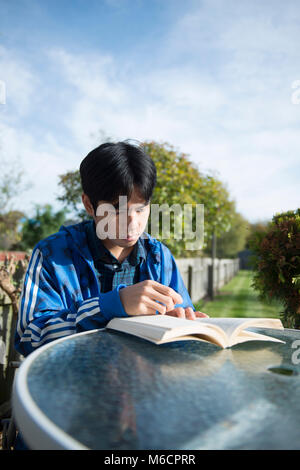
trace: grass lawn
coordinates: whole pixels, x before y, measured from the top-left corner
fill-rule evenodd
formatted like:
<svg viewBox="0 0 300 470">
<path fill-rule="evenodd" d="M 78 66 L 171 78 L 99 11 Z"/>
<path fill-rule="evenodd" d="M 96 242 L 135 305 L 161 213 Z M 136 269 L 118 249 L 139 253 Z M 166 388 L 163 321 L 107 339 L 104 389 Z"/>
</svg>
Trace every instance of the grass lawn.
<svg viewBox="0 0 300 470">
<path fill-rule="evenodd" d="M 273 302 L 272 304 L 260 301 L 258 298 L 257 292 L 251 287 L 252 279 L 252 271 L 241 270 L 233 279 L 220 290 L 219 295 L 216 295 L 214 301 L 205 302 L 202 300 L 194 304 L 195 309 L 206 313 L 212 317 L 263 317 L 280 318 L 280 313 L 282 310 L 281 304 Z"/>
</svg>

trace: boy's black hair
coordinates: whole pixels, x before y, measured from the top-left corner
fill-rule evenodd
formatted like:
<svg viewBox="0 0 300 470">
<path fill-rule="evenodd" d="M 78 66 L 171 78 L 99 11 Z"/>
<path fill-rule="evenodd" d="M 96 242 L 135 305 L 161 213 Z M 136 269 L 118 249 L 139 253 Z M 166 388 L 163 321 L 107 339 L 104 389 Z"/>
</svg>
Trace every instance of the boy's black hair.
<svg viewBox="0 0 300 470">
<path fill-rule="evenodd" d="M 140 145 L 133 145 L 125 141 L 116 143 L 108 142 L 103 144 L 91 151 L 83 160 L 80 165 L 80 173 L 82 189 L 85 194 L 87 194 L 94 209 L 95 215 L 99 201 L 103 200 L 113 203 L 117 201 L 120 195 L 126 195 L 129 201 L 135 185 L 146 202 L 150 202 L 154 188 L 156 184 L 156 168 L 154 162 L 151 158 L 143 149 Z"/>
</svg>

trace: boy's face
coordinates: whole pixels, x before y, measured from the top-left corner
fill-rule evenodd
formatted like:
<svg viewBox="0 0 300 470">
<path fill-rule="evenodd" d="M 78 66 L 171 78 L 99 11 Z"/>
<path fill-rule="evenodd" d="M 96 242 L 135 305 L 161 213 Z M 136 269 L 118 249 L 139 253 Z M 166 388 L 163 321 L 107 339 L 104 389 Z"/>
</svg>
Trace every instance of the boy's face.
<svg viewBox="0 0 300 470">
<path fill-rule="evenodd" d="M 150 209 L 150 202 L 143 199 L 135 187 L 129 202 L 125 196 L 121 196 L 113 204 L 106 201 L 99 201 L 95 215 L 87 196 L 83 194 L 82 199 L 87 211 L 93 218 L 95 222 L 97 236 L 102 240 L 106 240 L 110 246 L 129 247 L 133 246 L 144 231 L 149 217 Z"/>
</svg>

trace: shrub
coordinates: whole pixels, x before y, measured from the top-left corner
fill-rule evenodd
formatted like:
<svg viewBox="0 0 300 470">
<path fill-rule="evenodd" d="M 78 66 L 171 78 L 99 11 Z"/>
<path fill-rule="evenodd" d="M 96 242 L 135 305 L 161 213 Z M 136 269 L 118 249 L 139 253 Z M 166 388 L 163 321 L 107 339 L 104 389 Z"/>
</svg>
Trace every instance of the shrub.
<svg viewBox="0 0 300 470">
<path fill-rule="evenodd" d="M 275 215 L 264 231 L 254 233 L 250 241 L 250 247 L 253 251 L 254 255 L 252 259 L 254 272 L 253 287 L 258 290 L 261 298 L 268 299 L 277 299 L 282 302 L 284 309 L 282 317 L 285 326 L 289 327 L 300 328 L 300 209 Z"/>
</svg>

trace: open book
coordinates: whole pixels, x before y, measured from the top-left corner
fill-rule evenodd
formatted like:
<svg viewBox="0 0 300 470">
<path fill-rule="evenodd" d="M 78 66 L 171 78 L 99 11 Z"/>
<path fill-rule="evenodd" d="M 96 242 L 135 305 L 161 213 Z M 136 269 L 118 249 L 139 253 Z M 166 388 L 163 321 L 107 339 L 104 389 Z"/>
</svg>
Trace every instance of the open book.
<svg viewBox="0 0 300 470">
<path fill-rule="evenodd" d="M 222 348 L 227 348 L 239 343 L 254 340 L 279 342 L 284 343 L 284 341 L 258 333 L 246 330 L 246 328 L 252 327 L 267 328 L 283 330 L 283 325 L 279 319 L 261 318 L 200 318 L 193 320 L 183 319 L 166 315 L 143 315 L 124 318 L 114 318 L 107 324 L 106 328 L 128 333 L 150 341 L 156 344 L 161 344 L 174 341 L 183 340 L 193 340 L 204 341 L 216 344 Z"/>
</svg>

